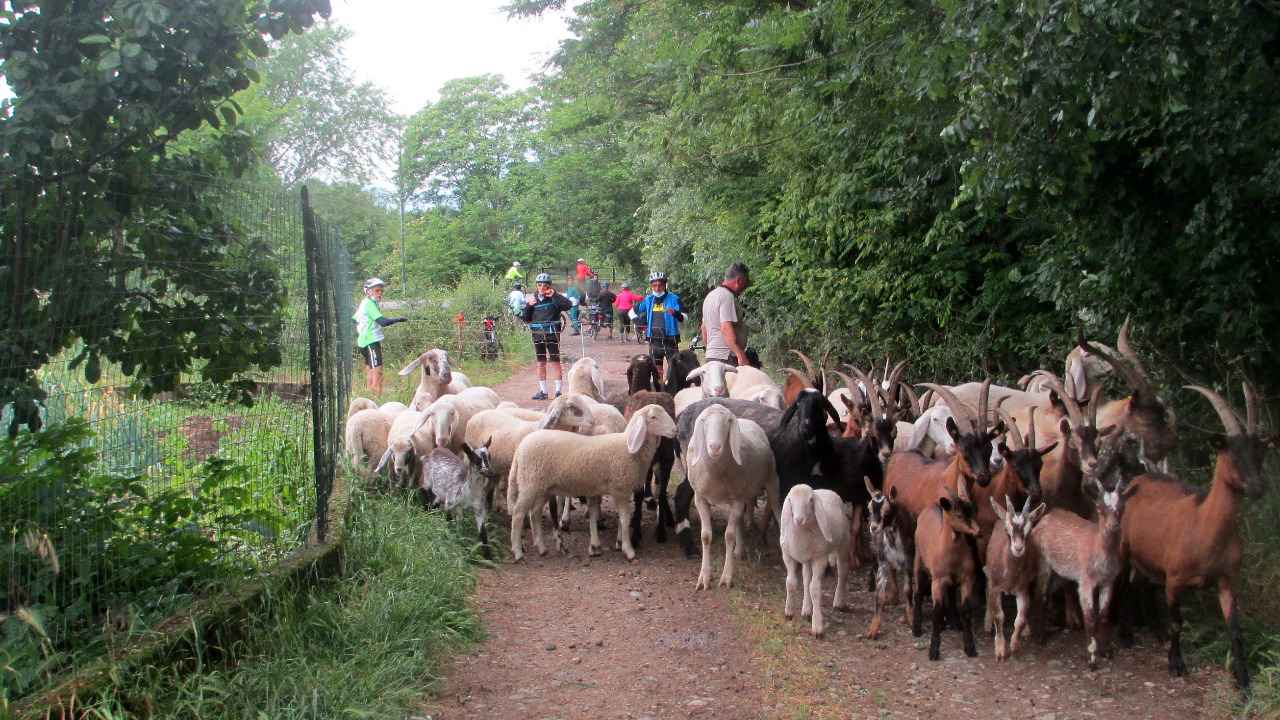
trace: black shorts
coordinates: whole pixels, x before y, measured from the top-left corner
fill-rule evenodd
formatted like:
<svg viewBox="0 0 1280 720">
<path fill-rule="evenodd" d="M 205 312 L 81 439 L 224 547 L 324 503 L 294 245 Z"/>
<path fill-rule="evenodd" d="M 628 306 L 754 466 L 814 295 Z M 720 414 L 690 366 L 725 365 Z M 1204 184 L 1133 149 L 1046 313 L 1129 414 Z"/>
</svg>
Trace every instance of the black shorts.
<svg viewBox="0 0 1280 720">
<path fill-rule="evenodd" d="M 550 360 L 556 362 L 560 361 L 559 341 L 560 335 L 558 331 L 533 330 L 532 335 L 536 361 L 543 362 Z"/>
<path fill-rule="evenodd" d="M 383 363 L 383 354 L 381 350 L 381 344 L 379 340 L 366 347 L 361 347 L 360 352 L 364 360 L 367 367 L 371 369 L 382 367 Z"/>
<path fill-rule="evenodd" d="M 632 321 L 627 311 L 619 311 L 620 326 L 625 330 L 629 330 L 632 325 Z"/>
<path fill-rule="evenodd" d="M 651 357 L 655 362 L 659 362 L 668 357 L 674 357 L 678 351 L 678 339 L 673 337 L 660 337 L 656 338 L 650 338 L 649 345 L 649 353 Z"/>
</svg>

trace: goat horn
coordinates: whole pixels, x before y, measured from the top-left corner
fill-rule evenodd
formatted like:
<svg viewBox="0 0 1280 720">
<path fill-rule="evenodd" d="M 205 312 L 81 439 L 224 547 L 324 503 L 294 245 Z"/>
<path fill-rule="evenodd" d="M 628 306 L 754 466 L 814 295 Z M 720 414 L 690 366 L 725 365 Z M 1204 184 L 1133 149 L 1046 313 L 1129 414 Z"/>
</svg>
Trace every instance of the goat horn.
<svg viewBox="0 0 1280 720">
<path fill-rule="evenodd" d="M 989 377 L 984 380 L 980 389 L 978 412 L 974 428 L 976 433 L 986 432 L 988 419 L 987 415 L 989 406 L 990 387 L 993 380 Z M 980 421 L 981 426 L 977 425 Z"/>
<path fill-rule="evenodd" d="M 782 371 L 795 378 L 802 383 L 805 388 L 812 388 L 813 384 L 811 378 L 804 373 L 796 369 L 788 367 L 783 367 Z"/>
<path fill-rule="evenodd" d="M 1032 496 L 1028 493 L 1025 501 L 1022 513 L 1023 515 L 1027 515 L 1031 508 Z"/>
<path fill-rule="evenodd" d="M 1089 353 L 1096 354 L 1113 367 L 1126 381 L 1133 393 L 1146 395 L 1148 399 L 1155 400 L 1156 394 L 1140 365 L 1132 364 L 1136 357 L 1128 340 L 1128 319 L 1121 329 L 1117 344 L 1124 348 L 1120 351 L 1125 360 L 1087 341 L 1084 336 L 1083 328 L 1078 329 L 1077 345 Z"/>
<path fill-rule="evenodd" d="M 1033 378 L 1033 374 L 1025 374 L 1017 380 L 1016 385 L 1022 390 L 1026 391 L 1030 383 Z"/>
<path fill-rule="evenodd" d="M 819 377 L 824 386 L 821 389 L 824 395 L 827 393 L 827 367 L 829 358 L 831 353 L 831 349 L 824 352 L 819 362 Z"/>
<path fill-rule="evenodd" d="M 878 386 L 874 382 L 872 378 L 865 374 L 855 367 L 851 367 L 859 381 L 861 382 L 864 388 L 864 393 L 871 406 L 873 419 L 874 421 L 878 421 L 882 416 L 883 410 Z"/>
<path fill-rule="evenodd" d="M 813 363 L 811 359 L 803 353 L 794 349 L 789 350 L 801 359 L 806 369 L 811 385 L 813 384 L 812 380 L 815 376 Z"/>
<path fill-rule="evenodd" d="M 1243 383 L 1243 389 L 1246 405 L 1246 430 L 1250 435 L 1254 435 L 1258 433 L 1259 425 L 1260 405 L 1256 390 L 1250 381 L 1246 380 Z"/>
<path fill-rule="evenodd" d="M 908 363 L 908 361 L 904 359 L 895 365 L 888 375 L 886 379 L 888 387 L 891 391 L 896 387 L 900 380 L 903 371 Z"/>
<path fill-rule="evenodd" d="M 856 385 L 852 378 L 847 374 L 837 370 L 831 371 L 844 382 L 847 389 L 849 389 L 851 393 L 857 393 Z"/>
<path fill-rule="evenodd" d="M 1097 428 L 1097 418 L 1102 392 L 1102 388 L 1100 384 L 1090 392 L 1088 415 L 1088 422 L 1091 427 Z"/>
<path fill-rule="evenodd" d="M 1007 396 L 998 400 L 995 412 L 1004 422 L 1006 426 L 1006 436 L 1012 449 L 1015 451 L 1023 450 L 1025 447 L 1023 438 L 1013 418 L 1001 406 L 1009 396 Z"/>
<path fill-rule="evenodd" d="M 1035 413 L 1037 408 L 1034 405 L 1029 408 L 1029 425 L 1028 434 L 1024 437 L 1026 449 L 1030 450 L 1035 450 L 1035 444 L 1036 440 L 1035 433 Z"/>
<path fill-rule="evenodd" d="M 932 406 L 933 396 L 934 394 L 932 390 L 926 390 L 920 397 L 921 414 L 930 407 Z"/>
<path fill-rule="evenodd" d="M 950 390 L 940 385 L 929 383 L 922 383 L 919 387 L 925 387 L 935 392 L 942 400 L 946 402 L 951 411 L 954 416 L 968 422 L 974 433 L 978 432 L 978 421 L 974 418 L 972 409 L 960 402 Z"/>
<path fill-rule="evenodd" d="M 920 399 L 911 387 L 906 383 L 899 381 L 899 387 L 907 396 L 913 408 L 913 412 L 917 417 L 922 414 L 924 410 Z"/>
<path fill-rule="evenodd" d="M 1229 436 L 1241 435 L 1243 432 L 1238 417 L 1230 406 L 1218 393 L 1201 386 L 1189 385 L 1184 388 L 1192 390 L 1201 394 L 1209 400 L 1217 412 Z"/>
<path fill-rule="evenodd" d="M 1013 504 L 1010 496 L 1006 493 L 1005 497 L 1007 514 L 1011 517 L 1016 514 L 1015 508 Z"/>
<path fill-rule="evenodd" d="M 1046 370 L 1037 370 L 1032 375 L 1043 379 L 1057 393 L 1063 404 L 1073 425 L 1082 426 L 1085 422 L 1081 409 L 1073 397 L 1066 392 L 1060 379 L 1053 372 Z"/>
</svg>

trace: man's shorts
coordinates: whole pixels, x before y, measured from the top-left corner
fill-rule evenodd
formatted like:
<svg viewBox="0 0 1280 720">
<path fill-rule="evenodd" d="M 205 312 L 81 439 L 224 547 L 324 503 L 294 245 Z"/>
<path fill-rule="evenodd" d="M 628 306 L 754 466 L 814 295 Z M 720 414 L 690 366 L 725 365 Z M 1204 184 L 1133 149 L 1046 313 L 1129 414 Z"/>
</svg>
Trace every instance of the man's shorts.
<svg viewBox="0 0 1280 720">
<path fill-rule="evenodd" d="M 649 353 L 651 357 L 655 362 L 659 362 L 668 357 L 674 357 L 678 351 L 678 342 L 677 338 L 669 337 L 659 337 L 657 338 L 650 338 L 649 347 Z"/>
<path fill-rule="evenodd" d="M 364 360 L 367 367 L 371 369 L 382 367 L 383 363 L 383 355 L 380 342 L 374 342 L 368 346 L 360 348 L 360 352 Z"/>
<path fill-rule="evenodd" d="M 611 327 L 613 323 L 613 311 L 600 310 L 600 321 L 602 326 Z"/>
<path fill-rule="evenodd" d="M 559 331 L 553 331 L 533 330 L 532 335 L 536 360 L 540 362 L 545 362 L 549 359 L 554 362 L 560 362 L 559 339 Z"/>
</svg>

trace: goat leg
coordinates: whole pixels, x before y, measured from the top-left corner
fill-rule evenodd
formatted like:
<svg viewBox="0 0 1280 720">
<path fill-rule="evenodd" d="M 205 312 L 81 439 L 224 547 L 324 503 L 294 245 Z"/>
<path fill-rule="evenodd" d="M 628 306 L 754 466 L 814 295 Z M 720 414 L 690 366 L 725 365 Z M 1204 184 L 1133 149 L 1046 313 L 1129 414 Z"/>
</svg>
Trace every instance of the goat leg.
<svg viewBox="0 0 1280 720">
<path fill-rule="evenodd" d="M 959 611 L 963 641 L 964 654 L 969 657 L 977 656 L 977 652 L 972 624 L 972 619 L 975 611 L 976 597 L 974 593 L 974 581 L 973 577 L 968 577 L 963 582 L 960 588 L 960 604 Z"/>
<path fill-rule="evenodd" d="M 1001 599 L 1002 592 L 994 588 L 988 588 L 986 608 L 985 629 L 994 631 L 994 640 L 995 654 L 997 662 L 1006 660 L 1008 656 L 1004 633 L 1004 614 Z"/>
<path fill-rule="evenodd" d="M 638 547 L 641 543 L 642 514 L 643 496 L 643 491 L 637 490 L 633 492 L 633 508 L 630 526 L 630 536 L 631 542 L 634 547 Z"/>
<path fill-rule="evenodd" d="M 931 585 L 931 595 L 933 603 L 933 613 L 930 643 L 928 653 L 928 658 L 931 662 L 940 660 L 940 649 L 941 635 L 946 618 L 946 611 L 947 599 L 950 589 L 939 580 L 934 580 Z"/>
<path fill-rule="evenodd" d="M 1099 600 L 1096 610 L 1096 626 L 1099 645 L 1099 654 L 1105 658 L 1112 658 L 1114 653 L 1111 646 L 1111 634 L 1112 624 L 1110 620 L 1111 608 L 1114 595 L 1112 584 L 1104 584 L 1098 591 Z"/>
<path fill-rule="evenodd" d="M 913 637 L 920 637 L 923 633 L 923 629 L 922 625 L 923 619 L 924 597 L 928 584 L 928 577 L 926 572 L 921 569 L 913 572 L 915 576 L 915 596 L 913 602 L 915 610 L 912 625 L 911 624 Z"/>
<path fill-rule="evenodd" d="M 1169 611 L 1169 640 L 1170 644 L 1168 658 L 1169 674 L 1176 676 L 1183 676 L 1186 672 L 1186 666 L 1181 652 L 1180 641 L 1182 622 L 1182 616 L 1176 587 L 1170 584 L 1166 589 L 1166 599 Z"/>
<path fill-rule="evenodd" d="M 1246 691 L 1250 685 L 1250 678 L 1242 633 L 1239 620 L 1239 612 L 1235 601 L 1230 579 L 1222 576 L 1219 580 L 1219 600 L 1222 612 L 1227 623 L 1231 640 L 1231 651 L 1232 669 L 1237 687 Z"/>
<path fill-rule="evenodd" d="M 1087 640 L 1088 660 L 1088 668 L 1092 671 L 1097 669 L 1098 642 L 1097 635 L 1097 608 L 1095 604 L 1095 596 L 1096 588 L 1082 580 L 1079 585 L 1078 596 Z"/>
</svg>

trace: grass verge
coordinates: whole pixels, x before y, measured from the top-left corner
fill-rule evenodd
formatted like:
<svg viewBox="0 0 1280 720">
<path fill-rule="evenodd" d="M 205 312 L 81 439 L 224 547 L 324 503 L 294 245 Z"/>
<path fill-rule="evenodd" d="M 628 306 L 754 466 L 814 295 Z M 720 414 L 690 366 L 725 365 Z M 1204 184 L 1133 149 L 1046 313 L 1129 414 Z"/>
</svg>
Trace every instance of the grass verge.
<svg viewBox="0 0 1280 720">
<path fill-rule="evenodd" d="M 438 679 L 442 660 L 481 637 L 480 623 L 467 604 L 474 585 L 472 562 L 477 553 L 473 539 L 438 512 L 424 512 L 411 498 L 354 493 L 343 574 L 313 586 L 286 582 L 268 592 L 265 600 L 232 635 L 206 642 L 191 666 L 154 666 L 119 680 L 112 692 L 85 715 L 102 720 L 131 717 L 253 719 L 398 717 L 421 699 Z"/>
</svg>

